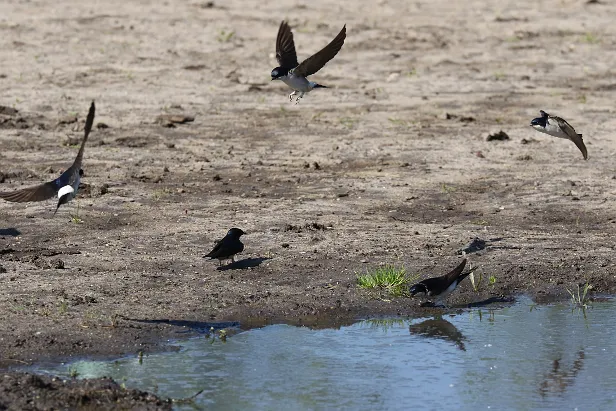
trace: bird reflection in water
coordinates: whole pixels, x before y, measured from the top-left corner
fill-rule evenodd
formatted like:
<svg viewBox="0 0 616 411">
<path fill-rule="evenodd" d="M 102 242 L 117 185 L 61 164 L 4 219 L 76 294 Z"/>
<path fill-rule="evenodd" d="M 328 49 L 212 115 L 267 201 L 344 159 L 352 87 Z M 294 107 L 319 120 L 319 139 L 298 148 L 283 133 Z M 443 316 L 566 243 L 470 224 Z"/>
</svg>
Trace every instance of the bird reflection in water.
<svg viewBox="0 0 616 411">
<path fill-rule="evenodd" d="M 464 343 L 465 338 L 463 334 L 450 322 L 441 318 L 434 318 L 410 325 L 409 328 L 410 333 L 423 336 L 428 338 L 432 338 L 450 341 L 454 343 L 460 350 L 466 351 Z"/>
<path fill-rule="evenodd" d="M 554 360 L 552 366 L 552 370 L 548 372 L 544 379 L 540 384 L 539 391 L 542 397 L 551 394 L 563 394 L 573 383 L 577 375 L 582 369 L 585 357 L 584 350 L 580 350 L 577 354 L 577 357 L 569 370 L 561 369 L 561 358 Z"/>
</svg>

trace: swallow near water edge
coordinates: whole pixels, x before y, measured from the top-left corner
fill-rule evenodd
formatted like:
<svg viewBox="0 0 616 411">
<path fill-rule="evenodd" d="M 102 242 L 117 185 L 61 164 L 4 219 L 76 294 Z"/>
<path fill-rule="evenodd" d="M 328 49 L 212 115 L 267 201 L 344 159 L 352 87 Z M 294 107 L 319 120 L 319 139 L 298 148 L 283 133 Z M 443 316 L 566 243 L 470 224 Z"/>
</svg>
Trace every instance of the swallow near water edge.
<svg viewBox="0 0 616 411">
<path fill-rule="evenodd" d="M 551 115 L 542 110 L 540 110 L 541 117 L 536 118 L 531 121 L 530 126 L 536 130 L 550 135 L 556 137 L 571 140 L 576 145 L 583 155 L 584 159 L 587 160 L 588 158 L 587 150 L 582 137 L 582 134 L 578 134 L 572 126 L 567 121 L 560 117 Z"/>
<path fill-rule="evenodd" d="M 234 255 L 240 253 L 244 250 L 244 244 L 240 241 L 240 237 L 246 233 L 242 230 L 238 228 L 231 228 L 223 239 L 217 241 L 212 251 L 205 255 L 204 258 L 217 259 L 219 260 L 219 265 L 221 265 L 223 260 L 231 259 L 234 263 Z"/>
<path fill-rule="evenodd" d="M 11 192 L 0 192 L 0 198 L 12 202 L 30 202 L 45 201 L 57 195 L 58 201 L 54 214 L 55 215 L 61 205 L 66 204 L 76 196 L 80 181 L 83 171 L 81 167 L 86 142 L 91 131 L 95 115 L 95 104 L 92 102 L 87 116 L 84 131 L 84 136 L 78 153 L 72 165 L 53 181 L 47 182 L 40 185 Z"/>
<path fill-rule="evenodd" d="M 409 291 L 412 297 L 419 293 L 423 293 L 429 297 L 433 297 L 441 302 L 451 293 L 456 289 L 460 282 L 468 276 L 470 272 L 462 274 L 467 261 L 465 258 L 457 267 L 447 274 L 439 277 L 428 278 L 417 283 L 410 287 Z"/>
<path fill-rule="evenodd" d="M 294 42 L 293 35 L 290 27 L 286 21 L 282 21 L 279 28 L 276 41 L 276 56 L 279 66 L 273 69 L 271 73 L 271 80 L 281 80 L 294 91 L 289 96 L 289 100 L 292 101 L 294 95 L 299 94 L 296 100 L 296 105 L 305 94 L 316 88 L 327 88 L 327 87 L 308 80 L 307 77 L 317 72 L 340 51 L 344 43 L 346 36 L 346 24 L 341 30 L 335 38 L 324 48 L 301 63 L 298 63 Z"/>
</svg>

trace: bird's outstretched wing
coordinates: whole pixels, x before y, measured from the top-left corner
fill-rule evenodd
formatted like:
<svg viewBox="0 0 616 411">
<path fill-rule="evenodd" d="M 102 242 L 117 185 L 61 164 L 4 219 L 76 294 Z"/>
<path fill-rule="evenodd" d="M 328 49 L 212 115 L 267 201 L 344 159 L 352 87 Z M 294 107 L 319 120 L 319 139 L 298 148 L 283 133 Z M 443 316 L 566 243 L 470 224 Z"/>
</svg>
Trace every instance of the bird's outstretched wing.
<svg viewBox="0 0 616 411">
<path fill-rule="evenodd" d="M 0 198 L 13 202 L 28 202 L 45 201 L 55 196 L 60 188 L 66 185 L 71 185 L 79 175 L 85 144 L 92 128 L 95 112 L 94 102 L 92 102 L 86 121 L 84 132 L 84 137 L 80 149 L 74 162 L 61 176 L 54 180 L 40 185 L 19 190 L 12 192 L 8 192 L 0 193 Z"/>
<path fill-rule="evenodd" d="M 81 164 L 83 156 L 85 145 L 92 128 L 95 115 L 95 106 L 94 102 L 92 102 L 87 116 L 84 131 L 84 137 L 79 151 L 72 166 L 71 167 L 77 168 L 77 173 L 81 168 Z"/>
<path fill-rule="evenodd" d="M 279 28 L 276 41 L 276 57 L 280 67 L 292 69 L 298 66 L 298 62 L 294 43 L 293 34 L 290 27 L 286 21 L 282 21 Z"/>
<path fill-rule="evenodd" d="M 307 77 L 317 72 L 339 52 L 344 43 L 346 36 L 346 24 L 336 37 L 326 46 L 321 50 L 304 61 L 294 69 L 293 73 L 298 76 Z"/>
<path fill-rule="evenodd" d="M 11 192 L 0 192 L 0 198 L 12 202 L 32 202 L 48 200 L 56 195 L 60 187 L 56 186 L 56 181 L 60 180 L 60 178 L 56 179 L 56 180 L 39 185 Z"/>
</svg>

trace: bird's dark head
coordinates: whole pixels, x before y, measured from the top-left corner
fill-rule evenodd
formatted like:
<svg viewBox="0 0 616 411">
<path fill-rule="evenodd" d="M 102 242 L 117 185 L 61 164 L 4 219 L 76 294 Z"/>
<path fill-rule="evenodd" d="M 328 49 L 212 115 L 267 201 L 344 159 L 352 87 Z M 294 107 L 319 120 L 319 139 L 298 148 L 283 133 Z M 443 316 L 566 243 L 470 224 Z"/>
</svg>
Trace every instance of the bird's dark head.
<svg viewBox="0 0 616 411">
<path fill-rule="evenodd" d="M 232 228 L 228 231 L 227 236 L 236 238 L 240 238 L 242 235 L 246 234 L 244 231 L 238 228 Z"/>
<path fill-rule="evenodd" d="M 530 126 L 531 126 L 536 129 L 542 129 L 546 127 L 548 118 L 548 114 L 542 110 L 539 112 L 541 113 L 541 117 L 536 118 L 531 121 Z"/>
<path fill-rule="evenodd" d="M 423 293 L 427 295 L 428 293 L 427 287 L 422 283 L 418 283 L 409 288 L 409 294 L 410 292 L 411 296 L 414 296 L 419 293 Z"/>
<path fill-rule="evenodd" d="M 283 77 L 287 76 L 289 71 L 289 70 L 282 67 L 277 67 L 271 71 L 271 80 L 279 80 Z"/>
</svg>

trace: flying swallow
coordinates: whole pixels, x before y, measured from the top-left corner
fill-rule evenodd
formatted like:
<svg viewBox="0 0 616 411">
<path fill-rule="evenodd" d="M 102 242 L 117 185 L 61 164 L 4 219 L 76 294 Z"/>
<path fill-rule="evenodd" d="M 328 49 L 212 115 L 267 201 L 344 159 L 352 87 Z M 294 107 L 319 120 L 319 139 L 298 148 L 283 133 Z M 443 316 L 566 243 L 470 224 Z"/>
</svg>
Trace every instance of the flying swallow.
<svg viewBox="0 0 616 411">
<path fill-rule="evenodd" d="M 430 297 L 434 297 L 438 300 L 443 301 L 450 293 L 454 291 L 460 282 L 470 274 L 470 272 L 463 274 L 461 274 L 466 264 L 466 259 L 464 259 L 457 267 L 447 274 L 442 276 L 425 279 L 410 287 L 409 291 L 412 296 L 414 296 L 418 293 L 423 293 Z"/>
<path fill-rule="evenodd" d="M 583 155 L 584 159 L 587 160 L 588 156 L 586 147 L 583 141 L 582 134 L 578 134 L 572 126 L 566 121 L 560 117 L 550 115 L 544 111 L 540 109 L 541 116 L 532 120 L 530 126 L 538 131 L 560 138 L 569 139 L 576 145 Z"/>
<path fill-rule="evenodd" d="M 233 264 L 235 254 L 240 253 L 244 250 L 244 244 L 240 241 L 240 237 L 246 233 L 242 230 L 238 228 L 231 228 L 223 239 L 217 241 L 214 247 L 204 258 L 208 257 L 211 259 L 218 259 L 220 266 L 223 260 L 231 259 Z"/>
<path fill-rule="evenodd" d="M 282 21 L 279 28 L 276 41 L 276 56 L 279 66 L 272 70 L 271 75 L 271 80 L 281 80 L 294 91 L 288 96 L 291 102 L 295 94 L 300 93 L 296 100 L 296 105 L 305 94 L 316 88 L 327 88 L 327 87 L 308 80 L 307 77 L 317 72 L 340 51 L 346 37 L 346 24 L 336 37 L 326 46 L 321 50 L 299 64 L 297 58 L 293 36 L 291 29 L 286 21 Z"/>
<path fill-rule="evenodd" d="M 72 165 L 56 179 L 52 181 L 44 183 L 40 185 L 11 192 L 0 192 L 0 198 L 13 202 L 28 202 L 45 201 L 57 195 L 58 201 L 54 216 L 60 206 L 67 203 L 76 196 L 83 170 L 81 168 L 85 145 L 92 128 L 95 114 L 95 105 L 92 101 L 87 117 L 84 132 L 84 136 L 78 153 Z"/>
</svg>

